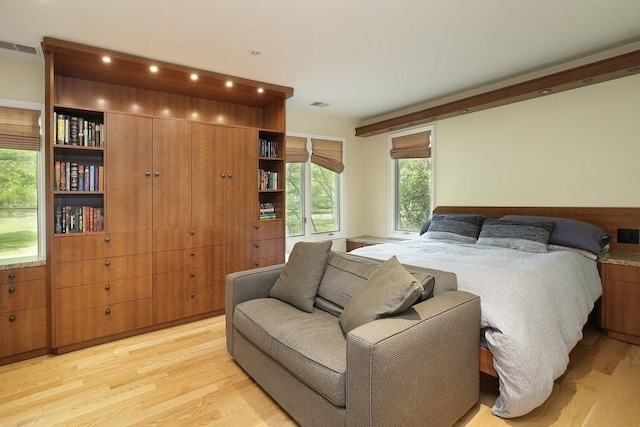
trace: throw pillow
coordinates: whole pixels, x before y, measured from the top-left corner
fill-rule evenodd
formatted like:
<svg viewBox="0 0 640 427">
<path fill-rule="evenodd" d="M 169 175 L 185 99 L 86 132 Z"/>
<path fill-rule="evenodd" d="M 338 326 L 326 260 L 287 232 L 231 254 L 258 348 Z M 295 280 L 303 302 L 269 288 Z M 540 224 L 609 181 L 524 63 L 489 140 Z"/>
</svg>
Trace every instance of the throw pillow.
<svg viewBox="0 0 640 427">
<path fill-rule="evenodd" d="M 505 220 L 497 220 L 488 218 L 483 223 L 477 243 L 481 245 L 504 247 L 520 250 L 528 252 L 541 253 L 547 252 L 547 247 L 551 233 L 552 233 L 556 224 L 543 222 L 538 223 L 509 221 Z"/>
<path fill-rule="evenodd" d="M 380 318 L 402 312 L 408 308 L 421 297 L 423 290 L 418 279 L 408 272 L 397 260 L 395 255 L 378 267 L 371 275 L 363 287 L 358 290 L 346 305 L 339 319 L 340 325 L 345 334 L 364 324 Z"/>
<path fill-rule="evenodd" d="M 465 243 L 475 243 L 478 237 L 484 218 L 482 215 L 443 215 L 437 214 L 432 217 L 431 222 L 424 236 L 428 239 L 437 240 L 447 240 Z"/>
<path fill-rule="evenodd" d="M 294 246 L 284 269 L 269 292 L 269 296 L 282 300 L 306 312 L 312 313 L 315 297 L 326 266 L 326 261 L 332 245 L 332 240 L 324 242 L 298 242 Z"/>
</svg>

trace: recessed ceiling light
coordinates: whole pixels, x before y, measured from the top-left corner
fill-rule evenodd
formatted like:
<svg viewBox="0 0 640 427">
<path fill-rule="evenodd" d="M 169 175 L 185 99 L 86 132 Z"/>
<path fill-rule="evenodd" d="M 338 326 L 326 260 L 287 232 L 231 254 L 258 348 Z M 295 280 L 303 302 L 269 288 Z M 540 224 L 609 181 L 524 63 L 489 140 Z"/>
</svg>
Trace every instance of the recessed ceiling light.
<svg viewBox="0 0 640 427">
<path fill-rule="evenodd" d="M 111 62 L 111 58 L 108 56 L 104 56 L 103 55 L 102 60 L 105 63 L 109 63 Z"/>
<path fill-rule="evenodd" d="M 232 81 L 228 81 L 225 83 L 226 87 L 231 87 L 233 86 L 233 82 Z"/>
<path fill-rule="evenodd" d="M 311 106 L 320 107 L 326 107 L 330 105 L 328 103 L 316 101 L 310 104 Z"/>
<path fill-rule="evenodd" d="M 251 55 L 254 56 L 258 56 L 262 54 L 262 51 L 258 49 L 252 49 L 250 52 Z"/>
<path fill-rule="evenodd" d="M 192 73 L 190 76 L 191 80 L 198 80 L 198 75 L 196 73 Z"/>
<path fill-rule="evenodd" d="M 547 94 L 551 92 L 551 89 L 542 89 L 544 90 L 540 90 L 539 93 L 540 94 Z"/>
<path fill-rule="evenodd" d="M 155 73 L 158 72 L 158 67 L 155 65 L 151 65 L 149 68 L 151 72 Z"/>
<path fill-rule="evenodd" d="M 263 93 L 264 91 L 265 90 L 261 87 L 259 87 L 258 89 L 257 87 L 257 92 L 259 93 Z"/>
</svg>

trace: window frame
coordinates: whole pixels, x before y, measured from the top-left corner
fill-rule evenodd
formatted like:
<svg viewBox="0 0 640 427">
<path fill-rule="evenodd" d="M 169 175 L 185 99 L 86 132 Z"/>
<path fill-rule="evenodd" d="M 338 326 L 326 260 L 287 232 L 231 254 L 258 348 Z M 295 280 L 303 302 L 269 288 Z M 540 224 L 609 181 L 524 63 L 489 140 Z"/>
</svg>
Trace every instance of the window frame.
<svg viewBox="0 0 640 427">
<path fill-rule="evenodd" d="M 0 98 L 0 106 L 14 108 L 35 110 L 40 111 L 40 148 L 37 152 L 37 157 L 36 161 L 37 167 L 37 214 L 38 244 L 38 254 L 35 256 L 31 256 L 0 259 L 0 265 L 21 264 L 36 261 L 46 261 L 46 255 L 47 230 L 46 205 L 46 172 L 45 161 L 46 145 L 44 136 L 45 122 L 45 105 L 41 103 Z"/>
<path fill-rule="evenodd" d="M 338 219 L 339 230 L 332 232 L 325 232 L 313 234 L 311 231 L 311 222 L 309 218 L 311 214 L 311 205 L 312 201 L 311 190 L 311 153 L 312 155 L 311 142 L 312 139 L 320 139 L 338 141 L 342 142 L 342 159 L 344 164 L 346 164 L 346 138 L 333 136 L 294 132 L 287 132 L 287 136 L 303 138 L 307 138 L 307 149 L 309 153 L 309 158 L 303 165 L 303 177 L 304 181 L 303 186 L 304 192 L 303 196 L 304 204 L 304 234 L 298 236 L 286 237 L 286 251 L 290 252 L 294 245 L 300 241 L 321 241 L 329 239 L 333 239 L 345 238 L 346 234 L 345 227 L 344 191 L 345 185 L 345 176 L 344 172 L 341 173 L 333 172 L 338 174 L 338 203 L 339 221 Z"/>
<path fill-rule="evenodd" d="M 388 233 L 389 237 L 404 239 L 411 239 L 419 236 L 419 232 L 413 232 L 397 230 L 396 227 L 397 213 L 396 209 L 397 201 L 397 161 L 400 159 L 393 159 L 389 154 L 389 208 Z M 435 146 L 435 125 L 427 125 L 389 134 L 387 143 L 388 149 L 388 153 L 392 148 L 392 140 L 395 138 L 428 131 L 430 132 L 430 148 L 431 152 L 430 179 L 430 195 L 431 205 L 426 220 L 431 217 L 435 208 L 435 155 L 436 151 Z"/>
</svg>

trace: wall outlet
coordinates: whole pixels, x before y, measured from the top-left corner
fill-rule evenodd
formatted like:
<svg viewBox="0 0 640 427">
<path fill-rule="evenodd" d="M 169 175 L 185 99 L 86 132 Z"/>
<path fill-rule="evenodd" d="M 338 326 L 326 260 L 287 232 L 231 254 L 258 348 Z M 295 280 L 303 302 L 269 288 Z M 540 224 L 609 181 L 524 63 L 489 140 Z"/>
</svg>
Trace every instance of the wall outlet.
<svg viewBox="0 0 640 427">
<path fill-rule="evenodd" d="M 636 244 L 640 244 L 640 234 L 638 229 L 617 229 L 617 242 L 619 243 Z"/>
</svg>

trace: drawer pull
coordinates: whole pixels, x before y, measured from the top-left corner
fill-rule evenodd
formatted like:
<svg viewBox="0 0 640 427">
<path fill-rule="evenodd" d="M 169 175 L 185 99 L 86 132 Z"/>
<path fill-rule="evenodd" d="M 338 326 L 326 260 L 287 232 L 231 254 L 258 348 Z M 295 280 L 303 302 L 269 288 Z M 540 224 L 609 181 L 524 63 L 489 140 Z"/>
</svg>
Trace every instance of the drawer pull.
<svg viewBox="0 0 640 427">
<path fill-rule="evenodd" d="M 15 287 L 14 288 L 13 286 L 9 288 L 8 291 L 10 293 L 15 293 L 16 290 Z"/>
<path fill-rule="evenodd" d="M 197 275 L 193 272 L 191 272 L 190 274 L 190 278 L 191 276 L 192 278 L 196 276 Z"/>
<path fill-rule="evenodd" d="M 228 178 L 232 178 L 233 174 L 232 176 L 232 173 L 228 173 Z"/>
<path fill-rule="evenodd" d="M 10 315 L 9 318 L 9 322 L 14 322 L 16 320 L 16 316 L 14 315 Z"/>
<path fill-rule="evenodd" d="M 15 278 L 15 274 L 14 273 L 10 273 L 8 276 L 8 278 L 12 280 L 13 279 Z"/>
<path fill-rule="evenodd" d="M 225 173 L 221 173 L 221 178 L 225 178 L 226 176 L 226 174 Z"/>
<path fill-rule="evenodd" d="M 192 251 L 190 252 L 190 256 L 193 256 L 191 257 L 195 256 L 195 252 L 193 251 Z"/>
<path fill-rule="evenodd" d="M 255 224 L 255 229 L 259 229 L 259 224 Z"/>
<path fill-rule="evenodd" d="M 111 289 L 110 285 L 108 284 L 107 283 L 104 287 L 105 290 L 108 291 Z"/>
<path fill-rule="evenodd" d="M 146 171 L 145 174 L 146 177 L 150 177 L 151 176 L 151 172 L 150 171 Z"/>
<path fill-rule="evenodd" d="M 156 171 L 154 175 L 157 177 L 160 176 L 160 172 L 158 171 Z"/>
<path fill-rule="evenodd" d="M 192 291 L 191 293 L 190 291 L 190 296 L 191 298 L 195 298 L 196 294 L 196 293 Z"/>
<path fill-rule="evenodd" d="M 190 235 L 195 235 L 195 230 L 190 230 Z"/>
<path fill-rule="evenodd" d="M 255 243 L 255 247 L 258 248 L 260 247 L 260 244 L 259 243 Z"/>
<path fill-rule="evenodd" d="M 105 261 L 104 265 L 107 267 L 111 266 L 110 265 L 110 261 Z"/>
<path fill-rule="evenodd" d="M 110 237 L 105 237 L 104 241 L 106 242 L 104 243 L 109 243 L 110 241 Z"/>
<path fill-rule="evenodd" d="M 108 307 L 105 311 L 106 316 L 107 315 L 110 315 L 111 313 L 111 311 Z"/>
<path fill-rule="evenodd" d="M 258 262 L 256 262 L 254 263 L 256 267 L 259 267 L 260 265 L 260 263 Z"/>
</svg>

